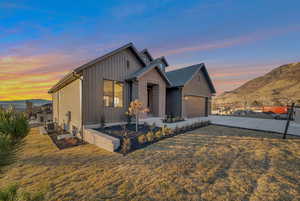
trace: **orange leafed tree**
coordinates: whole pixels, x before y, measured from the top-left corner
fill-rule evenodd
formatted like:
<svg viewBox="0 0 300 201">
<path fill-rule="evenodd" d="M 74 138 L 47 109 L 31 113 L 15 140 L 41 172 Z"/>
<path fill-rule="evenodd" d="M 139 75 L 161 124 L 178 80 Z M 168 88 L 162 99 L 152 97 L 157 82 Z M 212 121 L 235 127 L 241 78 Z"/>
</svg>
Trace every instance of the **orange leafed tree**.
<svg viewBox="0 0 300 201">
<path fill-rule="evenodd" d="M 142 102 L 137 99 L 133 101 L 130 104 L 129 109 L 128 107 L 128 112 L 126 112 L 127 115 L 134 116 L 136 121 L 136 131 L 137 133 L 138 129 L 139 118 L 141 114 L 149 112 L 149 109 L 143 106 Z"/>
</svg>

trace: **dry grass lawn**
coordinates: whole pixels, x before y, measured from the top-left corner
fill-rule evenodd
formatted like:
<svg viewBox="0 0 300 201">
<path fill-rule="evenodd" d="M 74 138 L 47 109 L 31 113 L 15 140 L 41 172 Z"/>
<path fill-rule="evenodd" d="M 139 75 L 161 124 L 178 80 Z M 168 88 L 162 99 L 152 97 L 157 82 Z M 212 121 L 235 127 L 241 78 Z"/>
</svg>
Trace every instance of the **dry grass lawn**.
<svg viewBox="0 0 300 201">
<path fill-rule="evenodd" d="M 0 186 L 12 183 L 19 183 L 23 189 L 31 191 L 36 190 L 43 190 L 47 192 L 47 200 L 56 201 L 83 200 L 87 201 L 108 200 L 208 200 L 221 201 L 232 200 L 267 201 L 272 200 L 277 201 L 300 200 L 300 139 L 281 140 L 279 135 L 274 134 L 215 126 L 209 126 L 195 131 L 164 140 L 129 154 L 125 157 L 115 153 L 110 153 L 92 145 L 84 145 L 59 151 L 52 143 L 48 136 L 39 134 L 37 129 L 32 129 L 31 133 L 27 138 L 27 144 L 18 162 L 9 168 L 5 174 L 0 177 Z"/>
</svg>

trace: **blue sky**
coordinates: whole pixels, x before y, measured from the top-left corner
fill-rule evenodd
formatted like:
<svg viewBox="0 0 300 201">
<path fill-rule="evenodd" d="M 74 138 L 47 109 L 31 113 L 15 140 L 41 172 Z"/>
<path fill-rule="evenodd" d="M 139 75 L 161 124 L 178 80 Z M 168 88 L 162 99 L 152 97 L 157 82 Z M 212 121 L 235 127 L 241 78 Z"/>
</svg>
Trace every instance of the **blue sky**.
<svg viewBox="0 0 300 201">
<path fill-rule="evenodd" d="M 140 49 L 147 48 L 156 57 L 165 55 L 173 69 L 197 63 L 205 62 L 208 69 L 219 93 L 223 91 L 234 89 L 249 79 L 261 75 L 282 64 L 300 61 L 300 1 L 292 0 L 257 0 L 247 1 L 228 0 L 174 1 L 170 0 L 128 1 L 95 1 L 91 0 L 79 1 L 35 1 L 12 1 L 0 0 L 0 79 L 0 99 L 42 98 L 47 96 L 46 92 L 48 88 L 71 69 L 87 61 L 127 43 L 132 42 Z"/>
</svg>

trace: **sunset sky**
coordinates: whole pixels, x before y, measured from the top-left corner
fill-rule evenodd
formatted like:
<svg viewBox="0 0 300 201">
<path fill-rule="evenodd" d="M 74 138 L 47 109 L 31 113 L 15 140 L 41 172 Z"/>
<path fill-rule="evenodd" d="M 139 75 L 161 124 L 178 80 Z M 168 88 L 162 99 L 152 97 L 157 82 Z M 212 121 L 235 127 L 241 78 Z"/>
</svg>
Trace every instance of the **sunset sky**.
<svg viewBox="0 0 300 201">
<path fill-rule="evenodd" d="M 86 62 L 123 45 L 132 41 L 138 49 L 148 48 L 154 57 L 165 55 L 172 68 L 176 68 L 204 62 L 215 84 L 218 94 L 224 91 L 233 89 L 250 79 L 263 74 L 280 65 L 300 61 L 300 0 L 201 0 L 197 1 L 183 0 L 176 1 L 168 0 L 128 1 L 106 0 L 46 1 L 0 0 L 0 100 L 12 100 L 38 98 L 50 99 L 47 90 L 64 75 L 72 69 Z"/>
</svg>

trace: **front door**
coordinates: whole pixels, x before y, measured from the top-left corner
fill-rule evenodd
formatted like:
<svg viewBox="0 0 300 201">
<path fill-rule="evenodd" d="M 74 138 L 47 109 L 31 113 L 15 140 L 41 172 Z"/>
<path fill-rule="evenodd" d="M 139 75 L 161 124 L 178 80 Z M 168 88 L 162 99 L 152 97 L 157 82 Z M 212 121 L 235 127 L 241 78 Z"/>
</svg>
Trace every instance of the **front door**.
<svg viewBox="0 0 300 201">
<path fill-rule="evenodd" d="M 158 85 L 150 84 L 148 84 L 147 87 L 147 106 L 150 111 L 149 110 L 148 116 L 152 116 L 153 117 L 158 116 L 158 106 L 159 108 L 158 101 Z"/>
</svg>

